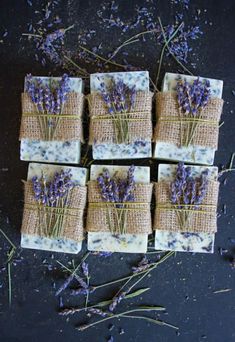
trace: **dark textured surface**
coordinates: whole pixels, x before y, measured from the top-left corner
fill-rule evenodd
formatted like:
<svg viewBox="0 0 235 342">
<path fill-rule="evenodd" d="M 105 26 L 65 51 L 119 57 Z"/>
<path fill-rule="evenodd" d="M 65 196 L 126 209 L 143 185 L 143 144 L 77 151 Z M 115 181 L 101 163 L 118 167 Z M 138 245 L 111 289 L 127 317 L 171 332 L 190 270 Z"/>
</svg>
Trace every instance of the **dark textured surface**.
<svg viewBox="0 0 235 342">
<path fill-rule="evenodd" d="M 130 320 L 114 321 L 115 326 L 111 333 L 108 329 L 108 324 L 103 324 L 82 333 L 75 331 L 73 325 L 83 321 L 76 315 L 67 323 L 65 317 L 57 316 L 58 302 L 54 295 L 56 289 L 61 282 L 62 273 L 60 268 L 48 271 L 47 264 L 56 266 L 56 258 L 65 263 L 72 258 L 54 253 L 26 250 L 18 251 L 17 264 L 12 267 L 13 285 L 12 283 L 13 296 L 12 307 L 8 308 L 7 272 L 2 270 L 0 274 L 0 342 L 82 341 L 103 342 L 111 334 L 115 337 L 115 341 L 156 342 L 174 341 L 191 342 L 201 341 L 218 342 L 235 342 L 234 313 L 234 271 L 229 264 L 229 260 L 218 253 L 218 248 L 222 247 L 234 253 L 234 245 L 230 240 L 235 238 L 234 224 L 235 196 L 235 174 L 227 174 L 227 184 L 221 186 L 219 212 L 221 212 L 223 205 L 227 204 L 227 213 L 220 216 L 218 220 L 219 231 L 216 236 L 215 253 L 211 255 L 197 255 L 178 253 L 176 257 L 169 260 L 158 268 L 144 284 L 152 288 L 144 297 L 144 304 L 164 305 L 167 309 L 168 314 L 164 314 L 160 317 L 180 327 L 179 332 L 163 327 L 154 326 L 145 322 Z M 21 179 L 26 179 L 27 163 L 19 161 L 19 148 L 18 135 L 20 119 L 20 95 L 23 84 L 23 79 L 26 73 L 45 75 L 52 71 L 54 75 L 60 75 L 60 68 L 44 67 L 34 61 L 32 46 L 26 40 L 22 40 L 21 33 L 27 31 L 27 23 L 31 20 L 33 11 L 24 1 L 12 1 L 0 0 L 0 26 L 3 33 L 6 28 L 9 33 L 0 48 L 0 106 L 1 110 L 0 179 L 0 204 L 1 226 L 18 247 L 20 239 L 20 227 L 22 215 L 23 196 Z M 192 1 L 190 9 L 186 14 L 189 19 L 197 8 L 201 9 L 205 18 L 212 25 L 205 25 L 204 32 L 192 61 L 196 62 L 195 74 L 224 80 L 224 93 L 225 105 L 222 119 L 226 123 L 221 127 L 219 146 L 219 151 L 216 155 L 215 165 L 226 164 L 235 148 L 235 138 L 234 133 L 235 121 L 234 112 L 235 98 L 231 93 L 235 86 L 235 4 L 233 0 L 221 1 L 197 1 Z M 136 255 L 115 255 L 107 259 L 90 258 L 92 270 L 92 281 L 97 284 L 127 274 L 131 264 L 140 258 Z M 70 25 L 76 18 L 76 25 L 86 28 L 93 20 L 101 2 L 94 1 L 61 1 L 60 10 L 65 26 Z M 137 47 L 145 52 L 145 57 L 137 56 L 134 48 L 129 59 L 133 64 L 150 70 L 152 78 L 156 73 L 156 56 L 159 56 L 159 48 L 147 43 Z M 174 8 L 165 1 L 159 1 L 159 14 L 164 22 L 168 24 L 168 16 L 174 14 Z M 131 16 L 132 7 L 138 3 L 143 6 L 145 1 L 120 1 L 121 7 L 125 14 Z M 111 50 L 116 46 L 111 30 L 107 30 L 105 36 L 96 35 L 96 42 L 110 42 Z M 8 244 L 0 237 L 0 267 L 5 266 Z M 116 288 L 100 291 L 100 299 L 111 297 Z M 161 77 L 165 71 L 179 71 L 173 62 L 170 67 L 166 63 L 163 67 Z M 156 178 L 157 162 L 152 161 L 152 178 Z M 231 288 L 230 292 L 214 294 L 212 291 Z M 95 65 L 87 67 L 90 73 L 96 70 Z M 125 330 L 125 335 L 119 335 L 120 326 Z M 148 160 L 142 165 L 151 165 Z M 75 257 L 78 262 L 82 254 Z M 95 294 L 94 301 L 98 298 Z"/>
</svg>

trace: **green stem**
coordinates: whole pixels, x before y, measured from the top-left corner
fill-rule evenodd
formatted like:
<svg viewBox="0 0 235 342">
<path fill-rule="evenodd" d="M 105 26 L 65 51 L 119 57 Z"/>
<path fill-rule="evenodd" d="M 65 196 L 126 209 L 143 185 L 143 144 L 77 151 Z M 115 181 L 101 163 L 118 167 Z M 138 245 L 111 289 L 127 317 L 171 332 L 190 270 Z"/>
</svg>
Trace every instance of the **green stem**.
<svg viewBox="0 0 235 342">
<path fill-rule="evenodd" d="M 158 83 L 158 82 L 160 74 L 161 68 L 162 63 L 165 50 L 168 45 L 171 41 L 177 34 L 180 28 L 182 27 L 183 23 L 181 23 L 169 38 L 165 43 L 163 46 L 160 57 L 158 69 L 157 76 L 155 82 L 156 88 Z"/>
<path fill-rule="evenodd" d="M 6 234 L 0 227 L 0 231 L 1 233 L 13 248 L 16 249 L 16 246 L 15 245 Z"/>
<path fill-rule="evenodd" d="M 128 315 L 121 315 L 121 317 L 137 319 L 148 320 L 146 321 L 151 322 L 162 326 L 166 326 L 172 328 L 176 330 L 179 330 L 179 327 L 173 325 L 169 323 L 165 322 L 161 320 L 154 319 L 144 316 L 134 315 L 136 316 Z"/>
<path fill-rule="evenodd" d="M 165 255 L 158 261 L 156 263 L 150 264 L 150 268 L 147 270 L 142 271 L 138 273 L 132 274 L 132 275 L 117 279 L 118 280 L 111 281 L 100 285 L 94 286 L 92 286 L 96 289 L 101 288 L 121 282 L 129 279 L 132 278 L 136 277 L 142 274 L 150 271 L 154 269 L 160 264 L 162 263 L 171 256 L 174 255 L 175 252 L 171 251 L 173 252 L 169 252 Z"/>
<path fill-rule="evenodd" d="M 152 309 L 143 308 L 141 308 L 134 309 L 126 311 L 121 313 L 115 314 L 109 314 L 111 315 L 107 317 L 97 321 L 93 323 L 87 324 L 87 325 L 76 328 L 77 329 L 80 331 L 86 330 L 87 329 L 93 326 L 97 325 L 106 321 L 114 318 L 118 318 L 129 314 L 130 313 L 140 312 L 153 311 Z"/>
</svg>

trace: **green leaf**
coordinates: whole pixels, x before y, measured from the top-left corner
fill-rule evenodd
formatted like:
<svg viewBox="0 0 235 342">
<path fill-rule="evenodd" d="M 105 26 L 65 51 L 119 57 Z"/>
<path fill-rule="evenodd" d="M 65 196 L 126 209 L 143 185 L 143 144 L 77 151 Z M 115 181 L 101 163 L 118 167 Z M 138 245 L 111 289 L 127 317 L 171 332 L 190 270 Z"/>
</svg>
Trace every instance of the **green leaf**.
<svg viewBox="0 0 235 342">
<path fill-rule="evenodd" d="M 138 310 L 139 309 L 149 311 L 162 311 L 166 310 L 166 308 L 161 306 L 140 306 L 136 309 Z"/>
<path fill-rule="evenodd" d="M 124 299 L 134 298 L 135 297 L 140 295 L 145 292 L 149 290 L 151 288 L 141 288 L 143 289 L 139 289 L 131 293 L 126 295 Z M 93 306 L 99 307 L 103 307 L 108 305 L 112 303 L 113 300 L 111 299 L 109 300 L 103 301 L 98 303 L 95 305 Z"/>
<path fill-rule="evenodd" d="M 151 288 L 143 288 L 139 289 L 131 293 L 126 295 L 125 298 L 126 299 L 133 298 L 142 294 L 150 289 Z"/>
<path fill-rule="evenodd" d="M 112 303 L 112 300 L 105 300 L 107 301 L 103 301 L 96 304 L 93 306 L 99 307 L 103 307 L 108 305 Z"/>
</svg>

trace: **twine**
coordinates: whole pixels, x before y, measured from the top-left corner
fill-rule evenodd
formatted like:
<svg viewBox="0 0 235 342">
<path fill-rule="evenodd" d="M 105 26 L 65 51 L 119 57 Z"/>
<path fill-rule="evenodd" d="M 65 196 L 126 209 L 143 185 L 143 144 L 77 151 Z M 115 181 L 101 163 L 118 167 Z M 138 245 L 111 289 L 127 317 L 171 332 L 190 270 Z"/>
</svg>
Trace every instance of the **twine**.
<svg viewBox="0 0 235 342">
<path fill-rule="evenodd" d="M 176 232 L 190 232 L 197 233 L 201 232 L 206 233 L 215 233 L 217 230 L 217 217 L 216 213 L 218 200 L 219 182 L 217 181 L 209 181 L 207 191 L 203 203 L 199 205 L 173 204 L 170 203 L 170 182 L 161 181 L 161 182 L 155 184 L 156 210 L 155 209 L 154 228 L 156 230 L 162 230 Z M 181 213 L 189 214 L 185 223 L 183 230 L 179 220 Z M 193 207 L 197 207 L 196 209 L 192 209 Z"/>
<path fill-rule="evenodd" d="M 149 234 L 152 232 L 151 225 L 151 214 L 150 207 L 153 184 L 136 184 L 134 191 L 134 195 L 135 201 L 133 202 L 116 203 L 110 202 L 103 202 L 100 190 L 97 181 L 90 181 L 88 184 L 88 204 L 87 221 L 86 230 L 89 232 L 117 232 L 118 230 L 117 218 L 116 213 L 124 211 L 126 212 L 125 223 L 125 233 L 132 234 Z M 116 208 L 120 205 L 123 205 L 123 208 Z"/>
<path fill-rule="evenodd" d="M 83 227 L 83 214 L 86 203 L 86 195 L 87 191 L 86 187 L 80 186 L 76 186 L 70 190 L 69 206 L 63 207 L 51 207 L 47 206 L 39 205 L 35 199 L 33 189 L 32 181 L 28 181 L 24 183 L 24 208 L 22 225 L 21 232 L 30 235 L 44 237 L 48 237 L 44 230 L 42 230 L 40 226 L 40 222 L 39 211 L 43 211 L 44 209 L 48 211 L 62 210 L 62 212 L 58 213 L 53 212 L 53 215 L 59 215 L 64 218 L 63 223 L 63 229 L 60 238 L 64 238 L 71 239 L 75 241 L 82 241 L 84 228 Z M 71 213 L 73 211 L 76 213 Z"/>
<path fill-rule="evenodd" d="M 140 91 L 136 93 L 136 97 L 131 111 L 126 113 L 116 113 L 112 116 L 109 114 L 106 106 L 100 94 L 96 93 L 90 94 L 88 97 L 90 115 L 89 144 L 98 143 L 119 143 L 117 136 L 117 128 L 115 123 L 119 121 L 126 122 L 128 133 L 124 143 L 131 143 L 137 140 L 142 140 L 151 139 L 152 135 L 152 122 L 151 118 L 152 100 L 153 93 L 148 91 Z"/>
<path fill-rule="evenodd" d="M 179 147 L 183 145 L 183 141 L 187 134 L 190 127 L 189 124 L 193 125 L 194 122 L 194 133 L 191 139 L 189 139 L 189 146 L 190 144 L 214 148 L 216 150 L 218 146 L 219 122 L 222 111 L 224 100 L 217 98 L 211 98 L 206 106 L 201 111 L 200 118 L 186 117 L 180 112 L 176 94 L 172 92 L 159 92 L 156 96 L 156 112 L 158 121 L 155 130 L 153 139 L 156 143 L 158 141 L 169 142 L 175 144 Z"/>
<path fill-rule="evenodd" d="M 81 118 L 84 104 L 84 96 L 85 95 L 73 92 L 67 93 L 67 99 L 65 103 L 61 114 L 57 114 L 43 113 L 37 112 L 37 107 L 32 101 L 30 97 L 27 93 L 22 93 L 22 116 L 21 123 L 19 140 L 26 139 L 36 140 L 41 141 L 39 140 L 72 141 L 76 141 L 78 140 L 83 142 L 82 122 Z M 52 119 L 52 128 L 48 123 L 48 119 Z M 51 130 L 52 134 L 48 138 L 47 130 Z M 55 129 L 54 134 L 53 129 Z"/>
</svg>

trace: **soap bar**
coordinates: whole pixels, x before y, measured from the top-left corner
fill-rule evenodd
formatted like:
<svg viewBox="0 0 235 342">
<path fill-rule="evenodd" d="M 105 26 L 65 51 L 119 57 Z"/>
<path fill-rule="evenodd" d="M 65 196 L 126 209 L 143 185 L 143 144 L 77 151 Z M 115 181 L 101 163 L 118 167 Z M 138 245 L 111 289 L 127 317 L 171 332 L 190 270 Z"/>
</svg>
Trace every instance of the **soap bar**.
<svg viewBox="0 0 235 342">
<path fill-rule="evenodd" d="M 92 149 L 93 159 L 97 160 L 112 159 L 127 159 L 148 158 L 152 156 L 152 151 L 151 138 L 147 139 L 141 140 L 140 139 L 128 144 L 123 143 L 119 144 L 113 143 L 93 143 Z M 104 73 L 98 73 L 90 75 L 90 89 L 91 93 L 99 92 L 101 82 L 107 85 L 112 78 L 115 81 L 122 80 L 127 86 L 132 87 L 135 85 L 137 91 L 149 91 L 149 75 L 148 71 L 137 71 L 133 72 L 126 72 Z"/>
<path fill-rule="evenodd" d="M 208 253 L 213 253 L 214 249 L 214 244 L 215 234 L 211 233 L 207 233 L 201 232 L 197 233 L 189 232 L 176 232 L 161 230 L 155 230 L 155 250 L 167 250 L 187 252 Z M 174 176 L 176 171 L 177 165 L 169 164 L 160 164 L 158 170 L 158 182 L 163 181 L 168 181 L 170 182 L 174 180 Z M 213 180 L 217 180 L 218 172 L 218 167 L 191 166 L 192 172 L 192 176 L 195 177 L 200 176 L 201 172 L 208 168 L 209 172 L 208 179 Z"/>
<path fill-rule="evenodd" d="M 82 241 L 77 241 L 63 237 L 64 238 L 51 238 L 45 237 L 38 235 L 32 235 L 24 233 L 21 233 L 21 247 L 24 248 L 52 251 L 76 254 L 81 250 L 82 246 Z M 68 170 L 67 166 L 55 165 L 35 163 L 30 163 L 29 165 L 27 179 L 29 182 L 34 176 L 41 177 L 43 172 L 49 180 L 54 176 L 55 172 L 59 172 L 62 170 Z M 76 184 L 81 186 L 85 186 L 87 181 L 87 169 L 83 168 L 75 167 L 69 167 L 71 171 L 72 175 L 72 180 Z"/>
<path fill-rule="evenodd" d="M 88 232 L 88 250 L 93 251 L 107 251 L 114 252 L 137 253 L 146 253 L 147 249 L 148 239 L 148 234 L 120 234 L 116 235 L 110 232 Z M 104 168 L 108 169 L 110 173 L 111 177 L 117 172 L 127 172 L 129 166 L 114 166 L 96 165 L 92 165 L 90 173 L 90 180 L 96 180 L 98 176 L 102 173 Z M 134 179 L 136 183 L 141 183 L 146 184 L 150 183 L 150 167 L 135 167 L 134 175 Z"/>
<path fill-rule="evenodd" d="M 46 141 L 27 139 L 22 139 L 20 145 L 20 159 L 24 161 L 50 162 L 55 163 L 73 164 L 77 164 L 80 162 L 81 152 L 81 141 L 74 140 L 66 141 Z M 72 92 L 79 93 L 83 93 L 83 82 L 81 78 L 69 78 L 69 85 Z M 43 84 L 47 84 L 51 81 L 56 80 L 58 81 L 62 78 L 56 77 L 32 77 L 35 78 L 39 78 L 42 80 Z"/>
<path fill-rule="evenodd" d="M 182 146 L 178 146 L 170 142 L 157 140 L 154 151 L 154 158 L 175 161 L 182 161 L 187 162 L 192 164 L 213 165 L 215 153 L 215 148 L 196 145 L 189 145 L 188 147 Z M 191 84 L 199 77 L 178 74 L 172 73 L 166 73 L 163 81 L 162 88 L 162 92 L 176 92 L 177 81 L 181 79 L 186 81 Z M 222 99 L 223 81 L 214 79 L 207 78 L 210 82 L 211 98 L 217 98 Z M 205 80 L 205 78 L 200 77 L 200 80 Z"/>
</svg>

